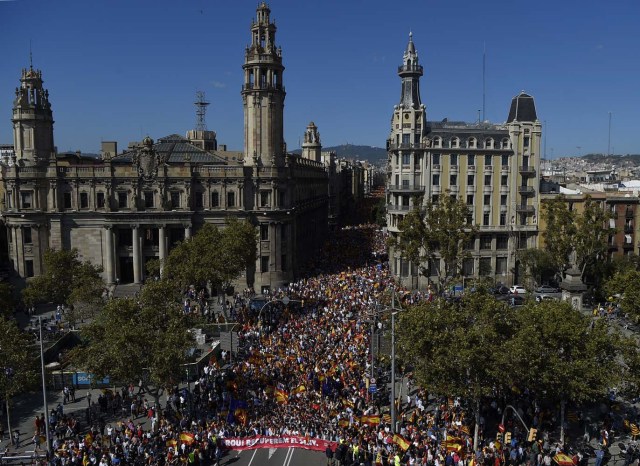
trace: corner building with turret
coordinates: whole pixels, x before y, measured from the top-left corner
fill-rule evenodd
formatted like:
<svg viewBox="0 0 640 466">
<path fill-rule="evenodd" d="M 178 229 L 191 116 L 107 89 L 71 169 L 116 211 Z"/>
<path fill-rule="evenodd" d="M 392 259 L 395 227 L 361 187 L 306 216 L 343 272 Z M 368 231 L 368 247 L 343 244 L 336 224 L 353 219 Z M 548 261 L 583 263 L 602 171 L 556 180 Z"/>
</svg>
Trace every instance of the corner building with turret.
<svg viewBox="0 0 640 466">
<path fill-rule="evenodd" d="M 215 132 L 198 128 L 187 132 L 185 137 L 175 134 L 153 140 L 149 136 L 120 153 L 115 142 L 103 142 L 99 158 L 77 153 L 58 153 L 54 145 L 53 112 L 40 70 L 23 69 L 13 106 L 13 153 L 3 151 L 2 180 L 4 195 L 2 212 L 8 240 L 9 259 L 16 274 L 25 279 L 43 273 L 43 254 L 49 248 L 62 249 L 77 248 L 81 258 L 103 267 L 106 283 L 142 283 L 146 277 L 146 262 L 152 259 L 164 259 L 176 243 L 190 237 L 206 222 L 223 227 L 228 216 L 249 220 L 257 227 L 258 259 L 236 285 L 262 291 L 275 288 L 294 280 L 326 237 L 328 218 L 328 171 L 315 155 L 321 148 L 315 124 L 307 136 L 314 141 L 313 156 L 303 157 L 287 153 L 283 133 L 284 91 L 282 51 L 276 42 L 276 28 L 267 5 L 261 2 L 250 28 L 250 45 L 246 48 L 241 96 L 244 109 L 244 150 L 236 153 L 218 145 Z"/>
<path fill-rule="evenodd" d="M 413 208 L 415 199 L 437 202 L 440 197 L 448 194 L 464 200 L 471 211 L 469 222 L 478 226 L 478 235 L 466 248 L 471 256 L 464 261 L 460 286 L 469 278 L 487 277 L 504 284 L 514 284 L 523 279 L 518 253 L 524 249 L 538 247 L 538 219 L 540 212 L 539 180 L 541 149 L 542 126 L 537 116 L 534 99 L 523 91 L 513 98 L 506 122 L 502 124 L 491 124 L 487 122 L 469 123 L 449 120 L 431 121 L 427 119 L 427 109 L 420 98 L 420 77 L 424 74 L 411 34 L 398 73 L 401 80 L 401 97 L 392 114 L 390 135 L 387 144 L 388 156 L 386 190 L 388 231 L 392 235 L 400 235 L 399 225 L 404 216 Z M 437 269 L 444 266 L 438 259 L 428 264 L 414 264 L 401 258 L 398 252 L 390 250 L 390 268 L 394 276 L 406 286 L 423 289 L 438 279 Z M 427 277 L 419 272 L 419 265 L 427 270 Z"/>
</svg>

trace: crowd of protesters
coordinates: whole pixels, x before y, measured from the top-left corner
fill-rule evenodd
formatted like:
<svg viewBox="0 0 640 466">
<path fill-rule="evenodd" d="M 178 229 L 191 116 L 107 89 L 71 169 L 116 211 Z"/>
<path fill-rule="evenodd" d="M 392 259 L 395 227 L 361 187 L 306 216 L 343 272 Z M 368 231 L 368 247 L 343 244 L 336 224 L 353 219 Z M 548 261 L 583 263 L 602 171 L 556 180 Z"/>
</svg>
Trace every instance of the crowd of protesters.
<svg viewBox="0 0 640 466">
<path fill-rule="evenodd" d="M 372 226 L 343 230 L 337 240 L 330 242 L 313 264 L 307 277 L 268 295 L 269 304 L 253 309 L 249 306 L 250 290 L 227 304 L 238 320 L 240 348 L 232 361 L 225 353 L 220 360 L 213 359 L 190 389 L 174 387 L 157 401 L 131 386 L 117 393 L 107 391 L 99 400 L 90 401 L 85 420 L 91 427 L 80 432 L 77 419 L 54 410 L 49 414 L 54 434 L 51 465 L 114 466 L 120 465 L 217 464 L 224 454 L 224 438 L 293 435 L 330 441 L 334 447 L 325 451 L 330 464 L 462 466 L 480 463 L 491 466 L 507 463 L 513 465 L 548 466 L 557 449 L 543 435 L 541 443 L 525 443 L 526 433 L 514 425 L 512 440 L 506 445 L 497 444 L 493 432 L 485 432 L 486 416 L 500 416 L 498 405 L 485 406 L 478 428 L 483 448 L 473 452 L 473 425 L 458 400 L 435 400 L 413 385 L 409 376 L 404 394 L 398 403 L 397 435 L 391 427 L 388 395 L 376 398 L 368 389 L 372 357 L 370 351 L 370 321 L 392 288 L 403 300 L 412 302 L 429 298 L 428 294 L 412 294 L 394 284 L 385 261 L 385 244 L 383 234 Z M 529 402 L 526 414 L 542 429 L 552 418 Z M 195 302 L 204 307 L 202 296 L 194 295 L 184 302 L 186 312 Z M 41 449 L 41 430 L 37 430 L 33 443 Z M 126 419 L 120 422 L 107 423 L 107 416 Z M 140 420 L 144 415 L 149 419 L 144 428 Z"/>
</svg>

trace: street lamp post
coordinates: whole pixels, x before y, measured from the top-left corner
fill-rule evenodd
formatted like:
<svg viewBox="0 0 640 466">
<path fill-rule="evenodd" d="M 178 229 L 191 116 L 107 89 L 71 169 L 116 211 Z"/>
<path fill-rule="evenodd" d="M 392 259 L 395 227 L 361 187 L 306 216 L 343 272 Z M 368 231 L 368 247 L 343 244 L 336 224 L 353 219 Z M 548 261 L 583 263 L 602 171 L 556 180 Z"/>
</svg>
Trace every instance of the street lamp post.
<svg viewBox="0 0 640 466">
<path fill-rule="evenodd" d="M 41 368 L 42 388 L 44 408 L 46 445 L 47 445 L 46 450 L 48 455 L 52 454 L 51 453 L 50 430 L 49 427 L 49 418 L 47 398 L 46 389 L 45 370 L 44 361 L 43 340 L 42 327 L 41 317 L 39 316 L 38 320 L 39 326 L 40 348 Z"/>
<path fill-rule="evenodd" d="M 395 292 L 392 292 L 391 323 L 391 405 L 390 409 L 391 421 L 391 432 L 395 434 L 396 432 L 396 405 L 395 407 L 396 399 L 396 381 L 395 377 L 396 373 L 395 366 L 395 315 L 402 309 L 397 309 L 395 303 Z"/>
</svg>

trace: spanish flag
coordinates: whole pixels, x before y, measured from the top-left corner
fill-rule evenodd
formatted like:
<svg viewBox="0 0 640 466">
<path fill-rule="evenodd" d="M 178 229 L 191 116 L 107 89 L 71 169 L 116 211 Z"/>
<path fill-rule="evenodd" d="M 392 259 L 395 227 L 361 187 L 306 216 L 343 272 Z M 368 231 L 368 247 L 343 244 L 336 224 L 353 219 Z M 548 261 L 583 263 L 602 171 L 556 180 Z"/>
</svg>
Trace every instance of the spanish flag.
<svg viewBox="0 0 640 466">
<path fill-rule="evenodd" d="M 92 445 L 93 441 L 93 437 L 90 432 L 85 435 L 85 445 L 90 446 Z"/>
<path fill-rule="evenodd" d="M 560 466 L 573 466 L 573 461 L 571 457 L 562 453 L 557 453 L 553 458 L 554 462 L 555 462 Z"/>
<path fill-rule="evenodd" d="M 405 451 L 411 446 L 410 442 L 401 435 L 399 434 L 394 434 L 393 438 L 393 442 L 397 444 L 403 451 Z"/>
<path fill-rule="evenodd" d="M 175 439 L 171 439 L 166 441 L 166 446 L 169 447 L 174 447 L 174 449 L 177 445 L 177 441 Z"/>
<path fill-rule="evenodd" d="M 306 391 L 306 389 L 305 385 L 302 384 L 300 385 L 291 392 L 294 394 L 301 393 Z"/>
<path fill-rule="evenodd" d="M 276 389 L 275 392 L 275 396 L 276 402 L 281 403 L 287 403 L 288 401 L 288 395 L 286 391 L 280 389 Z"/>
<path fill-rule="evenodd" d="M 380 424 L 380 420 L 381 420 L 380 416 L 362 416 L 359 421 L 363 424 L 367 424 L 372 426 L 376 426 Z"/>
<path fill-rule="evenodd" d="M 193 443 L 195 439 L 194 435 L 188 432 L 182 432 L 179 437 L 182 442 L 187 444 L 189 445 Z"/>
<path fill-rule="evenodd" d="M 349 420 L 347 419 L 341 419 L 340 421 L 339 419 L 338 425 L 341 427 L 348 427 L 349 425 Z"/>
</svg>

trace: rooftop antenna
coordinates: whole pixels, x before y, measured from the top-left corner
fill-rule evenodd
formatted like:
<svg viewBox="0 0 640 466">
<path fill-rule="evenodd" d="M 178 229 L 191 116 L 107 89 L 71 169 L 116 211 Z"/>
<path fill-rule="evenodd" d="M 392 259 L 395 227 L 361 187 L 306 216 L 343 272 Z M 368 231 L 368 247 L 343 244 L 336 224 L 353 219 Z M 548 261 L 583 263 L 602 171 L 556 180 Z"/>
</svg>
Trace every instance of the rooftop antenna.
<svg viewBox="0 0 640 466">
<path fill-rule="evenodd" d="M 547 158 L 547 153 L 546 149 L 547 141 L 547 122 L 545 119 L 543 122 L 544 140 L 543 159 L 546 160 Z"/>
<path fill-rule="evenodd" d="M 207 131 L 205 116 L 206 116 L 207 107 L 211 103 L 205 100 L 205 91 L 196 91 L 196 101 L 194 104 L 196 107 L 196 131 Z"/>
<path fill-rule="evenodd" d="M 608 113 L 609 118 L 608 125 L 608 144 L 607 155 L 610 156 L 611 154 L 611 129 L 612 113 L 610 110 Z"/>
<path fill-rule="evenodd" d="M 483 44 L 483 51 L 482 74 L 482 85 L 483 89 L 482 104 L 482 121 L 485 121 L 486 99 L 486 82 L 485 78 L 486 72 L 486 40 Z"/>
<path fill-rule="evenodd" d="M 32 41 L 30 38 L 29 60 L 30 58 L 30 69 L 33 69 L 32 62 Z"/>
</svg>

